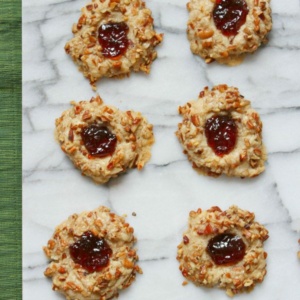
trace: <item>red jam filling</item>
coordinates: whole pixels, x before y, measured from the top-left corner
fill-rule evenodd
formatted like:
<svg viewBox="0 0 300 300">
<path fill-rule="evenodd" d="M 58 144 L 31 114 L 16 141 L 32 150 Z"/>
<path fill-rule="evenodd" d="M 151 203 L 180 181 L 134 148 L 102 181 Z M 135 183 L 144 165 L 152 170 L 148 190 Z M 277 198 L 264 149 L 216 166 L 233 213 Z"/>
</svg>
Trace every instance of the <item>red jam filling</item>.
<svg viewBox="0 0 300 300">
<path fill-rule="evenodd" d="M 70 255 L 74 262 L 79 264 L 90 273 L 101 270 L 109 264 L 109 259 L 112 254 L 112 250 L 107 243 L 103 238 L 99 238 L 93 235 L 91 231 L 86 231 L 80 238 L 78 241 L 69 246 Z"/>
<path fill-rule="evenodd" d="M 129 29 L 125 22 L 118 23 L 110 23 L 101 25 L 98 30 L 98 40 L 102 48 L 102 53 L 104 57 L 109 58 L 115 58 L 125 53 L 128 47 L 129 43 L 127 36 Z"/>
<path fill-rule="evenodd" d="M 246 246 L 241 237 L 230 233 L 224 233 L 216 236 L 210 239 L 207 246 L 206 250 L 216 265 L 220 265 L 229 264 L 234 264 L 242 260 L 245 255 L 246 250 Z"/>
<path fill-rule="evenodd" d="M 226 154 L 230 153 L 234 148 L 236 143 L 237 137 L 237 127 L 234 121 L 230 116 L 226 115 L 215 115 L 210 118 L 206 121 L 205 128 L 205 133 L 207 140 L 208 145 L 212 148 L 216 155 L 221 156 L 221 157 Z"/>
<path fill-rule="evenodd" d="M 247 4 L 245 0 L 217 0 L 213 12 L 213 19 L 216 26 L 222 33 L 223 35 L 228 36 L 236 35 L 238 32 L 241 26 L 245 23 L 248 12 L 249 12 Z"/>
<path fill-rule="evenodd" d="M 87 127 L 82 130 L 81 135 L 83 142 L 86 148 L 91 155 L 95 157 L 105 157 L 113 154 L 115 150 L 117 141 L 115 134 L 111 133 L 109 129 L 105 126 L 98 124 L 93 124 Z"/>
</svg>

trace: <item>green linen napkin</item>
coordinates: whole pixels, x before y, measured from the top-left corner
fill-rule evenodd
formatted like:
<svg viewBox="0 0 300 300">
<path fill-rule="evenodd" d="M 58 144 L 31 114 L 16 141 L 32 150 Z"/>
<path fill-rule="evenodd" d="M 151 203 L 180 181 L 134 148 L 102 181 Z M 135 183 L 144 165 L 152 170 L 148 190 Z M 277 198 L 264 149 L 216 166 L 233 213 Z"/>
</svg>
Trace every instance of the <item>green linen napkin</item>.
<svg viewBox="0 0 300 300">
<path fill-rule="evenodd" d="M 22 110 L 21 103 L 21 28 L 21 0 L 0 0 L 0 299 L 7 300 L 22 299 L 22 278 L 21 247 L 22 243 L 21 234 L 21 206 L 22 202 L 21 183 L 21 114 Z"/>
</svg>

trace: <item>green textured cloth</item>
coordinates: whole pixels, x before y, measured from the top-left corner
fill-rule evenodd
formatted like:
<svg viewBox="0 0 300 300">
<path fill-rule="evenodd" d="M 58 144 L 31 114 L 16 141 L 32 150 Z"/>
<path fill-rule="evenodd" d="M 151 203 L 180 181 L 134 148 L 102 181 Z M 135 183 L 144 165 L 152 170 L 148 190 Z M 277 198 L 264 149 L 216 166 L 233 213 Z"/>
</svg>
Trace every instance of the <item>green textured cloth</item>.
<svg viewBox="0 0 300 300">
<path fill-rule="evenodd" d="M 21 83 L 21 0 L 0 0 L 0 102 L 0 211 L 0 299 L 7 300 L 22 299 L 22 265 L 21 260 L 22 256 L 21 249 L 22 242 L 21 233 L 21 205 L 22 201 L 21 184 L 21 114 L 22 110 L 21 101 L 22 96 Z"/>
</svg>

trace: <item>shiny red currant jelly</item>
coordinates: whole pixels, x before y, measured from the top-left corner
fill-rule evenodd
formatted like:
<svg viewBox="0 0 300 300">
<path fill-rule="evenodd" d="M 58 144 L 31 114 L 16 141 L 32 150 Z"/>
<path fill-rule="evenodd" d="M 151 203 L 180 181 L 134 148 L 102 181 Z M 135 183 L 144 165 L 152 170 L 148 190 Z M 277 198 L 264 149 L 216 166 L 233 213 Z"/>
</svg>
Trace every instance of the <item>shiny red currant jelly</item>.
<svg viewBox="0 0 300 300">
<path fill-rule="evenodd" d="M 220 265 L 229 264 L 234 264 L 242 260 L 245 255 L 246 250 L 246 246 L 241 237 L 230 233 L 224 233 L 216 236 L 210 239 L 207 246 L 206 250 L 216 265 Z"/>
<path fill-rule="evenodd" d="M 206 121 L 205 128 L 205 133 L 207 140 L 208 145 L 212 148 L 216 155 L 221 156 L 221 157 L 226 154 L 230 153 L 234 148 L 236 143 L 238 131 L 237 133 L 237 127 L 233 119 L 228 115 L 215 115 L 210 118 Z"/>
<path fill-rule="evenodd" d="M 223 35 L 228 36 L 236 35 L 238 32 L 241 26 L 245 23 L 248 12 L 249 12 L 246 0 L 217 0 L 213 12 L 213 19 L 216 26 L 222 33 Z"/>
<path fill-rule="evenodd" d="M 105 126 L 98 124 L 93 124 L 87 127 L 82 130 L 81 135 L 83 142 L 86 148 L 91 155 L 95 157 L 105 157 L 113 154 L 115 150 L 116 146 L 117 140 L 116 136 Z"/>
<path fill-rule="evenodd" d="M 112 250 L 107 243 L 103 238 L 99 238 L 93 235 L 91 231 L 86 231 L 76 242 L 69 246 L 70 255 L 74 262 L 79 264 L 90 273 L 97 271 L 100 271 L 109 264 L 109 259 L 112 254 Z"/>
<path fill-rule="evenodd" d="M 127 36 L 129 29 L 125 22 L 118 23 L 110 23 L 101 25 L 98 30 L 98 40 L 102 48 L 102 53 L 104 57 L 109 58 L 115 58 L 125 53 L 128 47 L 129 43 Z"/>
</svg>

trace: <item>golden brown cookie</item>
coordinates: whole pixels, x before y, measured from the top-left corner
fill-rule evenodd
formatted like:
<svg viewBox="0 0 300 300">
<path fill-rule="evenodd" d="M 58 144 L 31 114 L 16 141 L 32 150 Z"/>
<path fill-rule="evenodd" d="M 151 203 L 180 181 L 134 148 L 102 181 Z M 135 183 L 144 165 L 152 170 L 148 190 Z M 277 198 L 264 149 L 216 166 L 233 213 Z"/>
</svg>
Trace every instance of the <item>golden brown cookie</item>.
<svg viewBox="0 0 300 300">
<path fill-rule="evenodd" d="M 183 116 L 183 122 L 178 124 L 177 136 L 184 149 L 184 152 L 192 163 L 194 168 L 205 175 L 214 176 L 225 174 L 229 176 L 248 177 L 255 177 L 265 170 L 264 163 L 266 159 L 266 151 L 262 141 L 262 123 L 258 114 L 250 105 L 250 101 L 246 100 L 239 92 L 237 88 L 224 85 L 214 86 L 211 91 L 207 86 L 200 92 L 198 100 L 194 101 L 190 101 L 179 109 L 179 113 Z"/>
<path fill-rule="evenodd" d="M 151 156 L 150 150 L 154 140 L 152 126 L 139 112 L 129 111 L 121 111 L 114 107 L 106 105 L 98 95 L 89 101 L 71 102 L 73 107 L 63 113 L 61 117 L 56 120 L 56 128 L 55 135 L 63 150 L 73 162 L 76 167 L 82 171 L 82 174 L 90 177 L 97 183 L 105 183 L 111 178 L 115 177 L 129 168 L 135 168 L 142 169 Z"/>
<path fill-rule="evenodd" d="M 149 74 L 152 61 L 158 56 L 154 49 L 162 40 L 163 35 L 155 32 L 153 28 L 153 20 L 151 12 L 142 0 L 94 0 L 82 8 L 82 13 L 77 24 L 74 24 L 72 31 L 74 36 L 65 46 L 65 50 L 79 67 L 79 69 L 90 81 L 92 85 L 101 77 L 122 77 L 128 75 L 132 71 L 142 71 Z"/>
<path fill-rule="evenodd" d="M 118 216 L 105 207 L 100 207 L 92 211 L 87 211 L 80 214 L 74 214 L 56 228 L 52 237 L 48 242 L 47 246 L 43 248 L 46 255 L 51 261 L 44 273 L 46 276 L 52 278 L 53 284 L 53 290 L 58 291 L 65 295 L 67 300 L 89 300 L 110 299 L 118 295 L 119 291 L 130 286 L 134 280 L 137 272 L 142 273 L 141 269 L 136 264 L 138 257 L 133 246 L 136 240 L 133 234 L 134 229 L 128 225 L 123 217 Z"/>
<path fill-rule="evenodd" d="M 231 65 L 235 65 L 241 63 L 245 54 L 255 52 L 259 46 L 267 42 L 267 35 L 272 27 L 270 0 L 192 0 L 186 5 L 189 12 L 189 18 L 187 28 L 187 34 L 190 42 L 191 52 L 204 58 L 207 64 L 215 60 L 219 62 Z"/>
<path fill-rule="evenodd" d="M 226 289 L 227 294 L 232 297 L 234 294 L 252 290 L 257 283 L 262 282 L 266 273 L 266 259 L 267 255 L 263 248 L 263 243 L 268 237 L 268 231 L 260 224 L 254 221 L 256 215 L 232 205 L 229 209 L 223 211 L 218 207 L 213 207 L 206 211 L 199 210 L 190 212 L 187 231 L 183 235 L 183 239 L 178 248 L 177 259 L 180 264 L 180 270 L 185 278 L 193 282 L 197 285 L 211 287 L 215 286 Z"/>
</svg>

